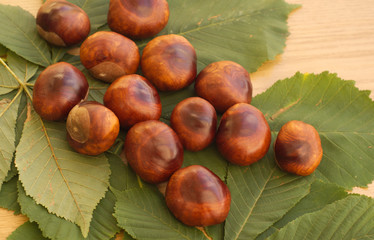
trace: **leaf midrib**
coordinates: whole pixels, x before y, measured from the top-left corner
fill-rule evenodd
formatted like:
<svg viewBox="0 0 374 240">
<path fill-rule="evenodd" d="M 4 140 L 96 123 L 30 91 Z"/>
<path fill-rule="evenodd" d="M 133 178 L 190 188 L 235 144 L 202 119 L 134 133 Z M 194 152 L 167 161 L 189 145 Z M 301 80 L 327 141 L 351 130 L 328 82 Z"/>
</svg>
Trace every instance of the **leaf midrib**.
<svg viewBox="0 0 374 240">
<path fill-rule="evenodd" d="M 267 179 L 266 180 L 263 186 L 264 186 L 261 190 L 251 208 L 250 211 L 246 217 L 242 225 L 239 230 L 236 234 L 234 239 L 237 240 L 242 231 L 243 231 L 244 227 L 248 221 L 249 217 L 251 216 L 254 209 L 263 194 L 264 190 L 265 190 L 266 186 L 270 180 L 273 175 L 275 171 L 276 167 L 273 167 L 270 172 Z"/>
</svg>

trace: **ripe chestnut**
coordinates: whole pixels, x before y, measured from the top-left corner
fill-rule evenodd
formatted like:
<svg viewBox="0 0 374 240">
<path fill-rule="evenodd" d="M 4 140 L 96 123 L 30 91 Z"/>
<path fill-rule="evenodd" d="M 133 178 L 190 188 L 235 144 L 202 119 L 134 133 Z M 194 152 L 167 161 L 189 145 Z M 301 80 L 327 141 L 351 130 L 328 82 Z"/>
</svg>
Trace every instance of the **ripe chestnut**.
<svg viewBox="0 0 374 240">
<path fill-rule="evenodd" d="M 149 42 L 144 49 L 141 59 L 141 68 L 144 76 L 156 86 L 156 88 L 162 91 L 175 91 L 186 87 L 192 83 L 195 79 L 197 70 L 196 61 L 196 53 L 194 47 L 184 37 L 177 35 L 171 34 L 157 37 Z"/>
<path fill-rule="evenodd" d="M 216 175 L 211 171 L 205 167 L 198 165 L 192 165 L 181 169 L 180 169 L 172 175 L 167 185 L 165 195 L 166 203 L 169 209 L 178 220 L 189 226 L 208 226 L 222 223 L 226 218 L 230 209 L 231 199 L 231 195 L 229 190 L 225 183 Z"/>
<path fill-rule="evenodd" d="M 314 172 L 320 163 L 323 155 L 323 152 L 319 135 L 316 129 L 311 125 L 301 121 L 293 120 L 283 125 L 279 132 L 276 140 L 274 146 L 275 155 L 276 161 L 280 168 L 286 171 L 297 175 L 306 176 Z"/>
<path fill-rule="evenodd" d="M 195 84 L 195 90 L 197 95 L 209 101 L 215 108 L 219 112 L 223 113 L 230 107 L 237 103 L 250 103 L 252 99 L 252 86 L 249 73 L 239 64 L 231 61 L 220 61 L 209 64 L 197 76 Z"/>
<path fill-rule="evenodd" d="M 124 75 L 135 73 L 139 65 L 140 57 L 139 51 L 137 45 L 131 40 L 115 32 L 99 31 L 87 38 L 82 44 L 80 48 L 80 60 L 84 67 L 88 69 L 91 75 L 96 78 L 106 82 L 112 82 L 117 78 Z"/>
<path fill-rule="evenodd" d="M 107 22 L 111 30 L 119 33 L 134 39 L 142 39 L 152 37 L 161 31 L 167 24 L 169 16 L 169 8 L 166 0 L 110 0 Z"/>
<path fill-rule="evenodd" d="M 120 127 L 118 118 L 112 111 L 100 103 L 92 101 L 85 101 L 87 102 L 82 102 L 74 107 L 69 113 L 66 124 L 68 142 L 73 149 L 80 153 L 90 155 L 97 155 L 102 153 L 109 149 L 114 143 L 119 133 Z"/>
<path fill-rule="evenodd" d="M 242 103 L 238 103 L 228 109 L 222 116 L 216 137 L 216 142 L 219 152 L 230 162 L 238 165 L 245 166 L 249 165 L 259 160 L 264 157 L 268 150 L 271 142 L 271 133 L 270 128 L 262 112 L 250 104 Z"/>
<path fill-rule="evenodd" d="M 61 46 L 71 46 L 82 42 L 88 35 L 90 31 L 90 21 L 88 15 L 80 7 L 65 0 L 48 0 L 38 10 L 36 18 L 37 29 L 42 38 L 54 45 Z"/>
<path fill-rule="evenodd" d="M 127 161 L 133 170 L 146 182 L 154 184 L 160 183 L 168 180 L 171 175 L 182 166 L 183 160 L 183 147 L 174 131 L 165 123 L 155 120 L 148 120 L 135 124 L 127 133 L 124 145 L 124 150 Z"/>
<path fill-rule="evenodd" d="M 159 95 L 156 89 L 148 80 L 141 76 L 136 74 L 132 74 L 123 76 L 115 80 L 108 88 L 104 95 L 104 105 L 113 111 L 118 116 L 122 128 L 126 129 L 141 121 L 152 120 L 157 120 L 160 118 L 162 109 Z"/>
<path fill-rule="evenodd" d="M 36 112 L 44 119 L 54 121 L 64 120 L 72 108 L 87 97 L 88 93 L 88 83 L 82 72 L 71 64 L 64 62 L 60 62 L 49 66 L 40 73 L 34 85 L 33 92 L 33 106 Z"/>
<path fill-rule="evenodd" d="M 171 115 L 170 122 L 171 126 L 177 134 L 184 147 L 188 150 L 193 151 L 199 151 L 207 147 L 213 140 L 215 136 L 217 123 L 217 117 L 216 112 L 213 106 L 207 101 L 199 97 L 190 97 L 178 103 L 174 109 Z"/>
</svg>

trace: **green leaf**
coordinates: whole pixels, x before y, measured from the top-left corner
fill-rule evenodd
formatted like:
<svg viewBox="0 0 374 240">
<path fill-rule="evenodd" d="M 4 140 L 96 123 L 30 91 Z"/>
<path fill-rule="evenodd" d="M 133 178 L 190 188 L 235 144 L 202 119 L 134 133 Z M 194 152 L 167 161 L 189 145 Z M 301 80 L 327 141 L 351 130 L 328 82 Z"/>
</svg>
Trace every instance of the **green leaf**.
<svg viewBox="0 0 374 240">
<path fill-rule="evenodd" d="M 0 95 L 6 94 L 18 88 L 18 85 L 16 81 L 10 72 L 1 64 L 0 65 Z"/>
<path fill-rule="evenodd" d="M 20 57 L 12 52 L 8 52 L 7 57 L 7 61 L 9 66 L 19 79 L 23 81 L 25 83 L 29 80 L 34 76 L 38 69 L 38 65 L 32 63 Z"/>
<path fill-rule="evenodd" d="M 278 232 L 274 234 L 269 238 L 270 240 L 274 239 L 278 240 L 285 239 L 289 240 L 296 239 L 334 239 L 338 240 L 347 239 L 374 239 L 374 199 L 363 196 L 352 195 L 348 197 L 327 206 L 321 210 L 310 214 L 303 215 L 303 216 L 288 224 Z"/>
<path fill-rule="evenodd" d="M 109 8 L 109 0 L 68 0 L 71 2 L 82 8 L 87 14 L 89 17 L 91 25 L 91 29 L 95 31 L 97 29 L 106 23 L 107 19 L 107 16 Z"/>
<path fill-rule="evenodd" d="M 27 196 L 21 184 L 19 182 L 18 187 L 19 195 L 18 199 L 21 206 L 22 213 L 29 217 L 30 221 L 37 223 L 43 234 L 46 237 L 57 240 L 74 239 L 74 240 L 85 239 L 91 240 L 96 239 L 109 239 L 114 236 L 116 232 L 120 232 L 116 221 L 112 214 L 114 211 L 115 198 L 112 192 L 108 191 L 105 198 L 102 199 L 94 212 L 88 236 L 84 238 L 78 226 L 73 223 L 48 212 L 47 209 L 42 206 L 37 204 L 31 197 Z"/>
<path fill-rule="evenodd" d="M 357 186 L 365 186 L 374 179 L 374 164 L 372 163 L 374 154 L 374 102 L 370 99 L 368 91 L 361 91 L 356 88 L 353 81 L 344 81 L 335 75 L 325 72 L 317 75 L 297 73 L 294 77 L 277 82 L 263 94 L 258 95 L 253 99 L 252 104 L 261 110 L 266 117 L 273 132 L 277 133 L 283 124 L 291 120 L 301 120 L 314 126 L 320 135 L 324 153 L 321 163 L 314 174 L 323 181 L 334 183 L 348 189 Z"/>
<path fill-rule="evenodd" d="M 109 161 L 112 174 L 111 173 L 110 183 L 111 187 L 116 189 L 122 191 L 136 187 L 139 187 L 139 182 L 137 177 L 135 173 L 131 170 L 129 166 L 124 164 L 122 160 L 118 155 L 107 152 L 106 155 L 107 156 Z"/>
<path fill-rule="evenodd" d="M 261 234 L 257 239 L 265 239 L 269 236 L 276 231 L 278 231 L 288 223 L 305 214 L 317 211 L 321 209 L 327 205 L 344 198 L 348 196 L 348 193 L 344 189 L 333 184 L 324 183 L 318 180 L 311 185 L 311 189 L 310 193 L 306 196 L 299 202 L 284 216 L 270 228 L 266 231 Z"/>
<path fill-rule="evenodd" d="M 3 181 L 4 181 L 10 169 L 16 147 L 15 148 L 16 135 L 15 128 L 16 126 L 18 109 L 21 97 L 20 97 L 22 92 L 19 90 L 15 96 L 4 96 L 0 101 L 0 190 Z"/>
<path fill-rule="evenodd" d="M 120 191 L 113 189 L 118 201 L 116 203 L 114 216 L 115 216 L 120 227 L 130 234 L 134 238 L 139 240 L 148 239 L 155 239 L 155 235 L 159 239 L 192 239 L 190 240 L 206 239 L 203 233 L 196 228 L 186 226 L 181 223 L 169 212 L 164 199 L 160 192 L 144 184 L 142 188 L 134 188 L 124 191 Z"/>
<path fill-rule="evenodd" d="M 17 187 L 18 178 L 17 177 L 13 177 L 12 179 L 7 182 L 4 183 L 1 189 L 0 194 L 0 207 L 10 210 L 14 211 L 14 215 L 20 214 L 20 207 L 17 201 L 18 194 Z"/>
<path fill-rule="evenodd" d="M 230 211 L 225 224 L 225 239 L 253 239 L 275 223 L 301 199 L 310 192 L 311 177 L 304 177 L 291 175 L 281 171 L 275 163 L 273 155 L 275 154 L 271 148 L 267 155 L 258 162 L 246 167 L 230 165 L 228 171 L 227 184 L 231 192 L 232 201 Z"/>
<path fill-rule="evenodd" d="M 18 55 L 36 64 L 46 67 L 52 63 L 50 50 L 48 44 L 38 35 L 36 28 L 36 20 L 30 13 L 17 6 L 1 5 L 0 10 L 0 22 L 5 24 L 0 24 L 0 32 L 5 34 L 0 34 L 0 43 Z"/>
<path fill-rule="evenodd" d="M 277 55 L 282 53 L 288 33 L 286 22 L 289 12 L 296 8 L 296 5 L 290 5 L 282 0 L 263 0 L 259 1 L 243 0 L 222 1 L 218 0 L 208 1 L 192 0 L 188 1 L 180 0 L 169 1 L 170 15 L 168 24 L 160 34 L 177 34 L 186 37 L 196 49 L 199 71 L 208 64 L 215 61 L 226 60 L 231 60 L 237 62 L 245 67 L 248 71 L 253 72 L 266 61 L 272 59 Z M 138 46 L 143 47 L 146 43 L 141 41 Z"/>
<path fill-rule="evenodd" d="M 64 123 L 43 121 L 29 104 L 28 109 L 28 113 L 23 132 L 22 137 L 18 146 L 15 162 L 19 173 L 19 178 L 25 188 L 26 194 L 34 198 L 37 203 L 46 207 L 48 211 L 73 222 L 80 226 L 82 230 L 83 236 L 87 236 L 93 211 L 100 200 L 104 196 L 109 184 L 109 179 L 110 171 L 108 161 L 104 154 L 96 156 L 87 156 L 77 153 L 71 149 L 66 140 L 66 132 Z"/>
<path fill-rule="evenodd" d="M 48 239 L 43 237 L 36 223 L 26 222 L 25 223 L 16 229 L 7 239 L 8 240 L 18 240 L 22 239 L 33 240 L 48 240 Z"/>
<path fill-rule="evenodd" d="M 211 144 L 211 145 L 201 151 L 195 152 L 184 150 L 184 160 L 182 168 L 191 165 L 200 165 L 204 166 L 208 168 L 223 180 L 224 180 L 227 174 L 227 169 L 228 163 L 218 151 L 215 145 L 216 144 Z"/>
</svg>

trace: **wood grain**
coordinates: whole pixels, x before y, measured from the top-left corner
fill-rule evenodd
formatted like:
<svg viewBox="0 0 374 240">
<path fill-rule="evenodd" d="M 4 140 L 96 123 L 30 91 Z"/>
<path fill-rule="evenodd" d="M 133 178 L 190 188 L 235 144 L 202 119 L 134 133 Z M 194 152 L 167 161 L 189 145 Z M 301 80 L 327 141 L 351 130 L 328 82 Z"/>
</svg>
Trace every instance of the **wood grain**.
<svg viewBox="0 0 374 240">
<path fill-rule="evenodd" d="M 292 76 L 298 71 L 306 73 L 318 73 L 326 71 L 337 73 L 339 77 L 348 80 L 355 80 L 358 88 L 372 91 L 370 96 L 374 99 L 374 0 L 362 0 L 358 1 L 344 0 L 334 0 L 330 1 L 320 0 L 286 0 L 290 3 L 300 4 L 303 6 L 291 13 L 288 23 L 291 34 L 288 38 L 283 54 L 278 56 L 273 60 L 266 63 L 255 73 L 251 75 L 255 94 L 261 93 L 273 84 L 277 80 Z M 0 240 L 4 239 L 15 229 L 28 218 L 22 216 L 14 216 L 11 211 L 0 208 Z M 35 15 L 41 3 L 41 0 L 0 0 L 2 4 L 18 5 Z M 354 192 L 374 197 L 374 183 L 366 189 L 354 189 Z"/>
</svg>

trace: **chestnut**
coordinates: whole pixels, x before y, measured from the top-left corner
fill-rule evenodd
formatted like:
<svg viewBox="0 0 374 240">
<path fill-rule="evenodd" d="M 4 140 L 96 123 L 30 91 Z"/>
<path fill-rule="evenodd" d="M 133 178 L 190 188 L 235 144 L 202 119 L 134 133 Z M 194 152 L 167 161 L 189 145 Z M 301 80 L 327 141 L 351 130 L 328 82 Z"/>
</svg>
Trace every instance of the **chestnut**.
<svg viewBox="0 0 374 240">
<path fill-rule="evenodd" d="M 78 6 L 65 0 L 47 0 L 38 10 L 36 18 L 37 30 L 41 37 L 53 45 L 65 47 L 74 45 L 80 43 L 87 37 L 90 32 L 90 21 L 88 15 Z"/>
<path fill-rule="evenodd" d="M 79 69 L 68 63 L 64 62 L 60 62 L 49 66 L 40 73 L 34 85 L 33 92 L 33 106 L 36 112 L 44 119 L 54 121 L 64 120 L 72 108 L 87 97 L 89 85 L 84 75 Z"/>
<path fill-rule="evenodd" d="M 171 177 L 167 185 L 165 195 L 166 203 L 169 209 L 179 221 L 189 226 L 208 226 L 222 223 L 226 218 L 230 210 L 231 196 L 229 189 L 226 185 L 220 178 L 207 168 L 199 165 L 193 165 L 177 170 Z"/>
<path fill-rule="evenodd" d="M 117 78 L 124 75 L 135 73 L 138 69 L 140 58 L 139 50 L 136 44 L 130 39 L 114 32 L 99 31 L 87 38 L 82 44 L 80 48 L 80 60 L 84 67 L 87 68 L 92 76 L 100 80 L 107 82 L 112 82 Z"/>
<path fill-rule="evenodd" d="M 171 115 L 170 122 L 171 126 L 177 134 L 182 144 L 187 150 L 194 151 L 199 151 L 207 147 L 214 139 L 216 131 L 217 121 L 217 117 L 216 112 L 213 106 L 207 101 L 199 97 L 190 97 L 178 103 L 173 110 Z"/>
<path fill-rule="evenodd" d="M 132 74 L 123 76 L 115 80 L 108 88 L 104 95 L 104 105 L 113 111 L 118 117 L 122 128 L 127 129 L 139 122 L 149 120 L 157 120 L 160 118 L 162 109 L 159 95 L 156 89 L 148 80 L 141 76 L 136 74 Z"/>
<path fill-rule="evenodd" d="M 85 101 L 75 106 L 69 113 L 66 124 L 68 142 L 73 149 L 80 153 L 90 155 L 98 155 L 108 150 L 114 143 L 119 133 L 120 127 L 118 118 L 112 111 L 100 103 L 93 101 Z"/>
<path fill-rule="evenodd" d="M 311 125 L 301 121 L 293 120 L 283 125 L 278 134 L 274 145 L 275 157 L 277 163 L 280 168 L 286 171 L 297 175 L 306 176 L 314 172 L 320 163 L 323 155 L 320 137 L 316 129 Z"/>
<path fill-rule="evenodd" d="M 231 61 L 221 61 L 217 62 L 214 62 L 205 67 L 198 75 L 195 81 L 195 90 L 197 95 L 209 101 L 215 108 L 218 112 L 223 113 L 230 107 L 237 103 L 251 103 L 252 97 L 252 86 L 249 74 L 246 69 L 239 64 Z"/>
<path fill-rule="evenodd" d="M 172 174 L 182 166 L 183 160 L 183 147 L 174 131 L 166 124 L 160 121 L 154 120 L 148 120 L 135 124 L 127 133 L 124 145 L 124 152 L 127 160 L 132 169 L 140 176 L 140 178 L 149 183 L 155 184 L 167 181 Z"/>
<path fill-rule="evenodd" d="M 144 49 L 141 59 L 141 68 L 145 77 L 155 85 L 158 90 L 165 91 L 175 91 L 186 87 L 194 81 L 197 72 L 196 59 L 196 53 L 194 47 L 182 36 L 171 34 L 157 37 L 150 41 Z"/>
<path fill-rule="evenodd" d="M 256 162 L 265 156 L 271 144 L 271 133 L 270 128 L 262 112 L 252 105 L 244 103 L 238 103 L 228 109 L 223 115 L 216 136 L 216 144 L 219 151 L 229 162 L 242 166 L 246 166 Z"/>
<path fill-rule="evenodd" d="M 166 0 L 110 0 L 108 15 L 107 20 L 109 28 L 114 31 L 134 39 L 142 39 L 152 37 L 161 31 L 167 24 L 169 16 L 169 8 Z"/>
</svg>

